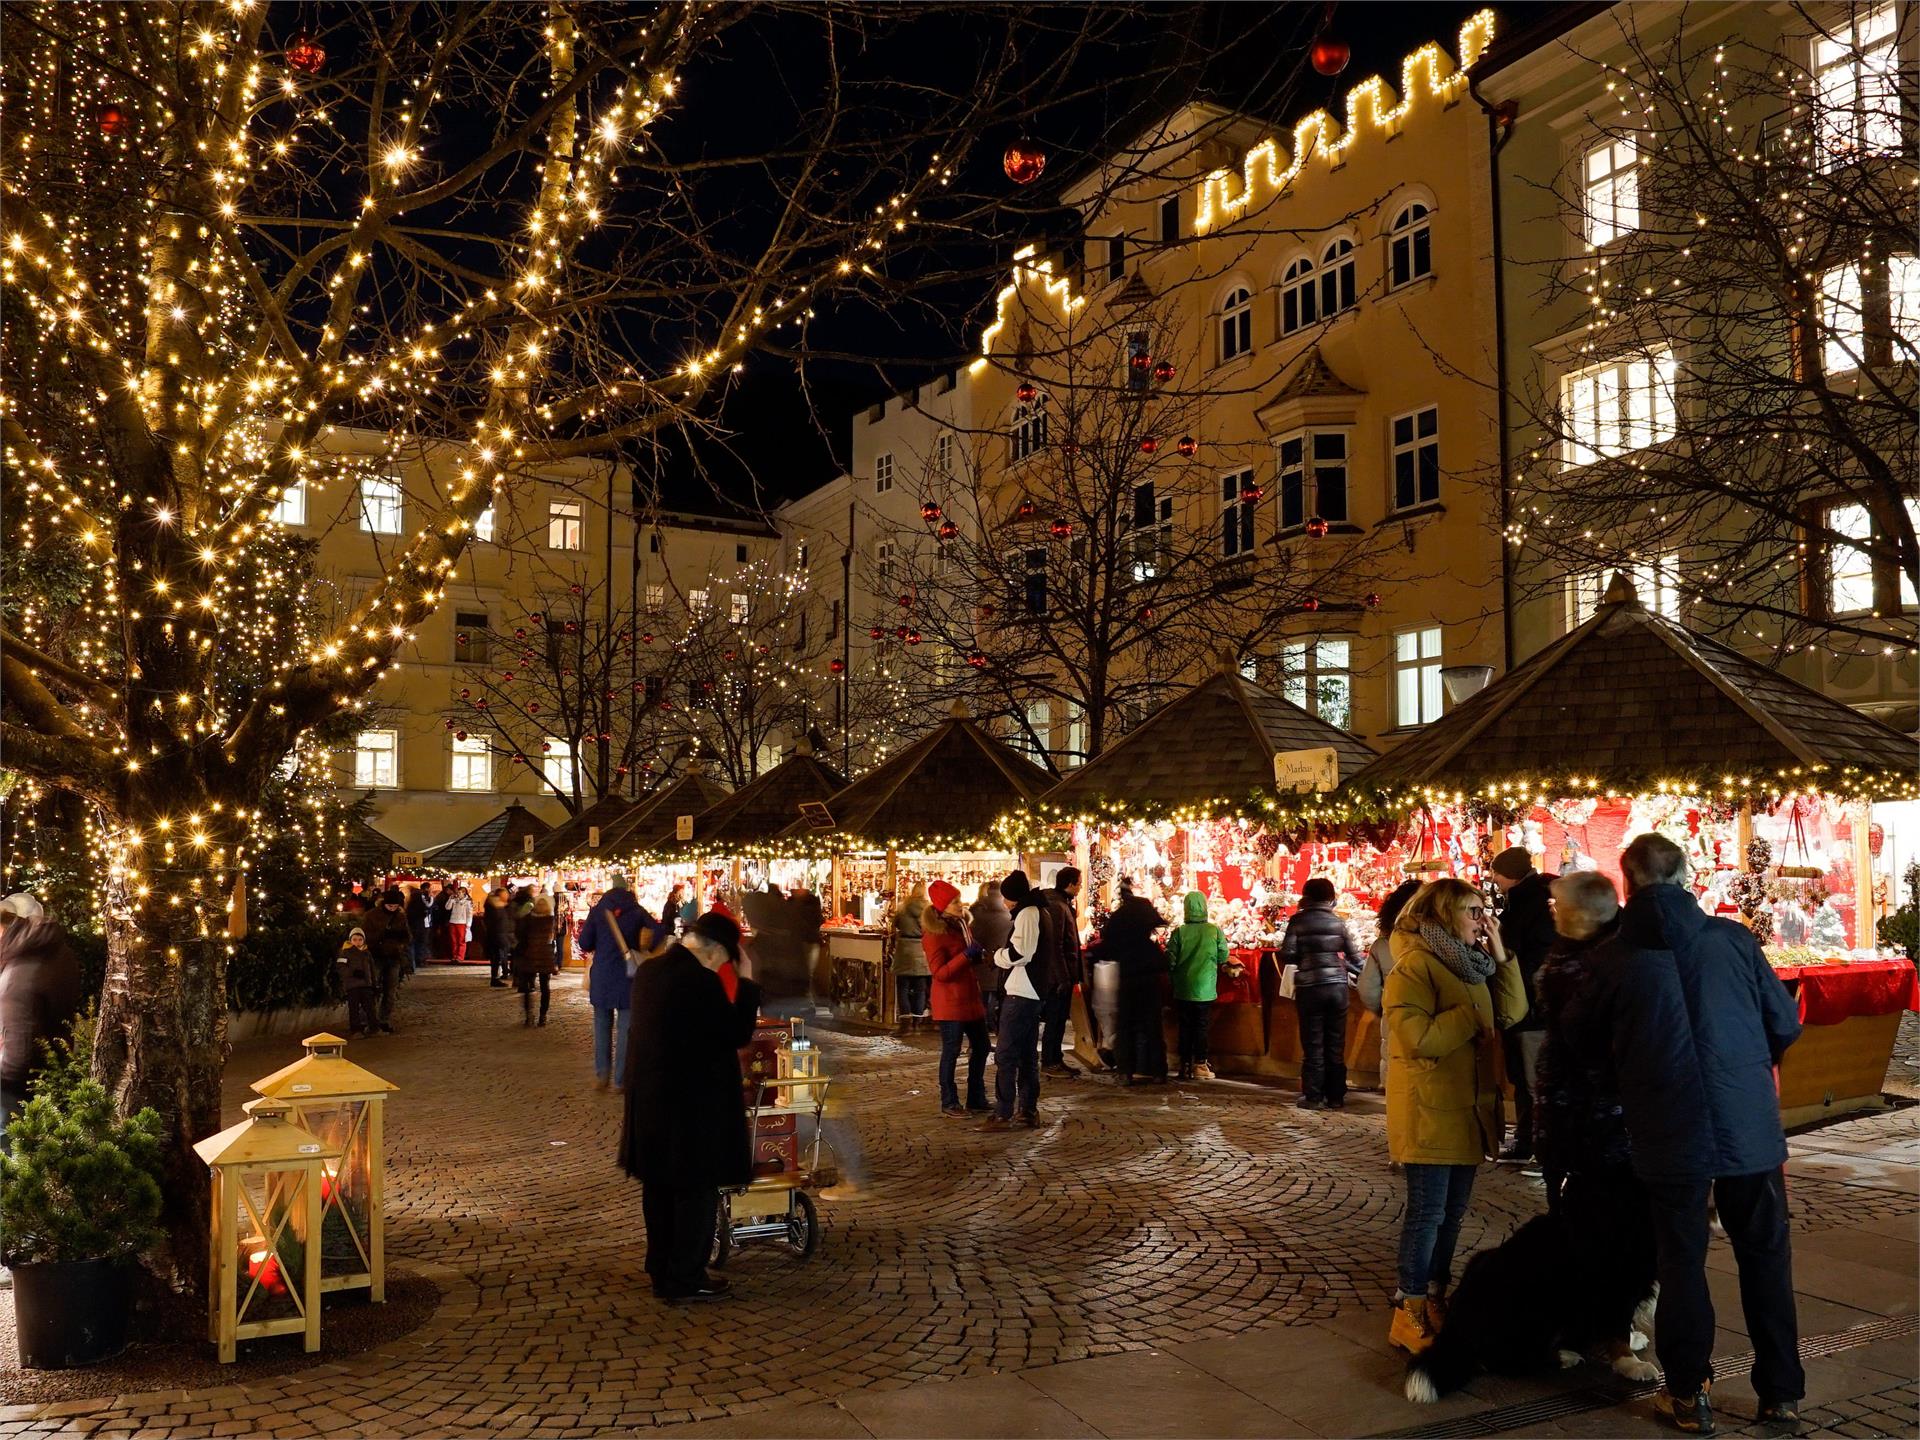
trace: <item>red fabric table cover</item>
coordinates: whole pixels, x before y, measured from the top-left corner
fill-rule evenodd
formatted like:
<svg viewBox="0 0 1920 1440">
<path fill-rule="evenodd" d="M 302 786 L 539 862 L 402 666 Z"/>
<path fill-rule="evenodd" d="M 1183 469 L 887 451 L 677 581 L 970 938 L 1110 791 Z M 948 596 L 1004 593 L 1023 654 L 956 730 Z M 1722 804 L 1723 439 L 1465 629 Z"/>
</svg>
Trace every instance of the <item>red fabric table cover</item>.
<svg viewBox="0 0 1920 1440">
<path fill-rule="evenodd" d="M 1905 1010 L 1920 1010 L 1920 983 L 1912 960 L 1898 959 L 1841 964 L 1775 967 L 1775 972 L 1795 995 L 1803 1024 L 1831 1025 L 1855 1016 L 1881 1016 Z"/>
<path fill-rule="evenodd" d="M 1243 973 L 1239 979 L 1231 980 L 1223 973 L 1219 979 L 1216 1004 L 1256 1004 L 1262 1001 L 1260 985 L 1260 966 L 1263 955 L 1278 953 L 1265 948 L 1247 948 L 1235 947 L 1230 950 L 1231 959 L 1241 967 Z"/>
</svg>

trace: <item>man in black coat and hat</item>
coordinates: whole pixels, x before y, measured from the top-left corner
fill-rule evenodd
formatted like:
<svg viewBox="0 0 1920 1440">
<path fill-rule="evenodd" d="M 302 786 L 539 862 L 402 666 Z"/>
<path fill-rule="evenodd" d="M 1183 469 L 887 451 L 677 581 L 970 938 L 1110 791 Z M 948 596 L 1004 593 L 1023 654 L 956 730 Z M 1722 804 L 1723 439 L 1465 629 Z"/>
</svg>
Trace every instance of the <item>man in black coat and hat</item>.
<svg viewBox="0 0 1920 1440">
<path fill-rule="evenodd" d="M 640 963 L 632 984 L 621 1166 L 643 1184 L 643 1208 L 648 1237 L 646 1266 L 656 1295 L 669 1301 L 717 1298 L 727 1292 L 726 1281 L 707 1272 L 721 1188 L 746 1185 L 751 1176 L 751 1147 L 738 1051 L 752 1039 L 760 1000 L 759 986 L 742 976 L 731 999 L 720 972 L 740 964 L 740 927 L 730 917 L 712 911 L 697 918 L 684 937 L 661 955 Z"/>
</svg>

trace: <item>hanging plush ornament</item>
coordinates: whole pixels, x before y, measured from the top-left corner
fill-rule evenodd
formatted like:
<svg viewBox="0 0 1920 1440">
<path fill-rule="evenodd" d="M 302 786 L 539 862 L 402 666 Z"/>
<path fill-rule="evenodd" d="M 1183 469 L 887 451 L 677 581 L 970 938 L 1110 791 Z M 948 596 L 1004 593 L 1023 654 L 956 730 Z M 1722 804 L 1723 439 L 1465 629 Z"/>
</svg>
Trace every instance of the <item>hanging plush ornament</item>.
<svg viewBox="0 0 1920 1440">
<path fill-rule="evenodd" d="M 310 75 L 318 73 L 326 60 L 326 51 L 310 34 L 303 32 L 296 36 L 285 52 L 285 58 L 288 65 L 301 73 Z"/>
<path fill-rule="evenodd" d="M 119 136 L 130 128 L 131 118 L 127 112 L 118 105 L 107 104 L 100 107 L 96 116 L 96 122 L 101 133 L 110 138 Z"/>
<path fill-rule="evenodd" d="M 1025 186 L 1041 178 L 1047 163 L 1045 154 L 1036 142 L 1023 137 L 1009 145 L 1003 155 L 1003 169 L 1008 178 L 1016 184 Z"/>
</svg>

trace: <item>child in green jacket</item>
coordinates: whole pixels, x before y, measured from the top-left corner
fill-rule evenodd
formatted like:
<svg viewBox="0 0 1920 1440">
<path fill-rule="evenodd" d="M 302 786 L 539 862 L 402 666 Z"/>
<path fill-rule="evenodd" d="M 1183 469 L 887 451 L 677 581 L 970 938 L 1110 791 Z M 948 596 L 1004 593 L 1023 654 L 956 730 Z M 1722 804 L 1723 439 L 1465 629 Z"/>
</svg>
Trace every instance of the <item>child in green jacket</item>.
<svg viewBox="0 0 1920 1440">
<path fill-rule="evenodd" d="M 1208 1033 L 1212 1009 L 1217 998 L 1219 972 L 1230 964 L 1230 952 L 1222 929 L 1208 921 L 1206 895 L 1196 890 L 1185 895 L 1184 923 L 1171 930 L 1166 945 L 1178 1018 L 1180 1079 L 1214 1079 L 1208 1060 Z"/>
</svg>

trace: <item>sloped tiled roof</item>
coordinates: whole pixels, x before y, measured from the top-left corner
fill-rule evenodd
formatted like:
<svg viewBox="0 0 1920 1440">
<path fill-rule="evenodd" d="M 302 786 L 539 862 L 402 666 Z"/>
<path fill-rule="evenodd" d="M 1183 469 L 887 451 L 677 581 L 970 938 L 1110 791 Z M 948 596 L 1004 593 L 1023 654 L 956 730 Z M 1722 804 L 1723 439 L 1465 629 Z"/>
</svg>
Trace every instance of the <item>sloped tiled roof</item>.
<svg viewBox="0 0 1920 1440">
<path fill-rule="evenodd" d="M 697 765 L 689 767 L 665 787 L 643 798 L 609 830 L 603 830 L 601 851 L 611 856 L 651 849 L 673 842 L 678 815 L 703 813 L 730 793 L 726 784 Z"/>
<path fill-rule="evenodd" d="M 695 817 L 693 849 L 712 854 L 724 848 L 767 841 L 798 820 L 800 803 L 811 801 L 824 802 L 847 785 L 846 778 L 804 749 L 738 789 Z"/>
<path fill-rule="evenodd" d="M 348 823 L 344 840 L 344 861 L 351 875 L 360 876 L 370 871 L 385 872 L 392 868 L 393 856 L 404 849 L 367 821 L 356 817 Z"/>
<path fill-rule="evenodd" d="M 933 844 L 947 837 L 986 835 L 1000 816 L 1024 807 L 1054 785 L 1055 777 L 960 713 L 837 792 L 826 801 L 839 834 L 871 841 L 889 841 L 908 849 L 918 840 Z M 784 833 L 790 837 L 810 833 L 804 822 L 797 822 Z"/>
<path fill-rule="evenodd" d="M 1646 611 L 1625 582 L 1617 577 L 1594 617 L 1375 762 L 1351 781 L 1355 792 L 1376 792 L 1421 785 L 1460 789 L 1519 778 L 1579 775 L 1625 789 L 1667 778 L 1765 775 L 1807 766 L 1912 774 L 1916 747 L 1909 737 L 1726 646 Z"/>
<path fill-rule="evenodd" d="M 549 824 L 515 800 L 498 814 L 464 835 L 425 853 L 425 858 L 434 866 L 459 874 L 485 874 L 520 860 L 526 855 L 523 837 L 530 834 L 538 839 L 550 830 Z"/>
<path fill-rule="evenodd" d="M 1338 753 L 1341 780 L 1375 761 L 1378 753 L 1359 739 L 1231 670 L 1215 675 L 1164 705 L 1128 734 L 1068 776 L 1045 797 L 1048 804 L 1075 807 L 1102 798 L 1171 806 L 1194 805 L 1217 799 L 1236 801 L 1274 788 L 1274 757 L 1277 752 L 1331 747 Z"/>
<path fill-rule="evenodd" d="M 1264 410 L 1298 399 L 1320 396 L 1358 396 L 1364 393 L 1344 381 L 1329 367 L 1317 343 L 1305 353 L 1290 374 L 1260 408 Z"/>
<path fill-rule="evenodd" d="M 577 854 L 598 853 L 589 850 L 588 841 L 591 828 L 598 827 L 602 833 L 602 850 L 606 834 L 616 822 L 638 803 L 617 795 L 604 797 L 577 815 L 552 830 L 535 845 L 534 858 L 543 863 L 553 863 Z"/>
</svg>

